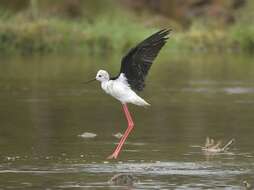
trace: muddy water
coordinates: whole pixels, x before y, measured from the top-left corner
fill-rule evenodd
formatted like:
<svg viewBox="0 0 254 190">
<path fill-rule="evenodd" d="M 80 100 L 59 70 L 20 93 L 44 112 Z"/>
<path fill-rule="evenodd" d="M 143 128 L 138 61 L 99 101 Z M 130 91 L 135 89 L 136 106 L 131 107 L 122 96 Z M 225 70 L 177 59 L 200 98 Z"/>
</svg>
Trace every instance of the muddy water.
<svg viewBox="0 0 254 190">
<path fill-rule="evenodd" d="M 153 67 L 148 77 L 146 89 L 140 95 L 153 105 L 146 109 L 129 105 L 135 121 L 136 126 L 118 160 L 105 160 L 119 140 L 112 135 L 125 130 L 126 122 L 119 103 L 115 100 L 102 92 L 97 82 L 85 86 L 82 82 L 93 77 L 98 69 L 103 68 L 116 74 L 118 70 L 118 56 L 111 57 L 79 56 L 66 56 L 2 57 L 0 65 L 0 189 L 126 189 L 126 187 L 116 187 L 107 183 L 112 176 L 119 173 L 127 173 L 136 176 L 138 180 L 131 189 L 237 189 L 241 188 L 243 180 L 253 181 L 254 167 L 253 135 L 254 131 L 254 69 L 253 58 L 243 55 L 221 55 L 199 54 L 175 56 L 171 54 L 162 56 Z M 235 143 L 228 152 L 212 155 L 206 155 L 201 149 L 207 136 L 226 142 L 235 137 Z M 97 135 L 89 138 L 82 136 L 85 131 Z"/>
</svg>

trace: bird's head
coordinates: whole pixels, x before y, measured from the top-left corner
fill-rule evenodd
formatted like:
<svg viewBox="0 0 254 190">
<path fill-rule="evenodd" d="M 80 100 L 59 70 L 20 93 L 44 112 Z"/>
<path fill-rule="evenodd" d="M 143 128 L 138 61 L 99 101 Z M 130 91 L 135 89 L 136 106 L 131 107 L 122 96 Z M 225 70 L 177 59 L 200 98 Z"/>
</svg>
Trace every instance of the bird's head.
<svg viewBox="0 0 254 190">
<path fill-rule="evenodd" d="M 109 73 L 107 71 L 103 70 L 100 70 L 97 72 L 96 79 L 97 80 L 101 82 L 108 81 L 110 78 Z"/>
</svg>

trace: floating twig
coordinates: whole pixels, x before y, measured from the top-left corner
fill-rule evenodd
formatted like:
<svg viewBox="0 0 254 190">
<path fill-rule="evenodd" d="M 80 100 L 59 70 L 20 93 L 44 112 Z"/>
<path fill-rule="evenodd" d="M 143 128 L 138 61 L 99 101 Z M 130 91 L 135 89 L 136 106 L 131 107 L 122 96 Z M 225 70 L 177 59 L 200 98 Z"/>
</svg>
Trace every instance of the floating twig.
<svg viewBox="0 0 254 190">
<path fill-rule="evenodd" d="M 227 151 L 234 142 L 236 140 L 232 139 L 228 142 L 228 143 L 223 146 L 222 145 L 222 141 L 218 140 L 216 144 L 215 139 L 207 137 L 206 140 L 205 147 L 202 147 L 202 151 L 203 150 L 207 152 L 218 153 Z"/>
<path fill-rule="evenodd" d="M 245 180 L 244 179 L 243 184 L 245 188 L 245 190 L 251 190 L 252 189 L 252 185 L 248 182 Z"/>
</svg>

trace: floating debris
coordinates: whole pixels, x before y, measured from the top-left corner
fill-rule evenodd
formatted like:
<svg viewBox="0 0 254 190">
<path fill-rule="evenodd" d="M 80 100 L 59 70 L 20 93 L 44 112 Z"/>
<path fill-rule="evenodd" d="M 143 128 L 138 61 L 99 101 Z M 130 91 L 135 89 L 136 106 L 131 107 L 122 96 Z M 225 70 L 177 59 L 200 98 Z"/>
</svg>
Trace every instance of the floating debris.
<svg viewBox="0 0 254 190">
<path fill-rule="evenodd" d="M 245 188 L 245 190 L 251 190 L 252 189 L 252 185 L 245 180 L 244 179 L 243 184 Z"/>
<path fill-rule="evenodd" d="M 93 138 L 97 136 L 97 134 L 88 132 L 84 132 L 83 134 L 77 136 L 84 138 Z"/>
<path fill-rule="evenodd" d="M 235 141 L 234 139 L 231 139 L 228 143 L 223 146 L 222 145 L 222 141 L 220 141 L 214 142 L 216 141 L 212 138 L 207 137 L 206 140 L 205 147 L 202 147 L 202 150 L 207 151 L 205 152 L 218 153 L 227 151 L 230 147 Z"/>
<path fill-rule="evenodd" d="M 61 153 L 62 156 L 66 156 L 66 153 Z"/>
<path fill-rule="evenodd" d="M 123 136 L 123 134 L 119 132 L 115 134 L 112 135 L 115 137 L 119 139 Z"/>
<path fill-rule="evenodd" d="M 6 160 L 11 161 L 15 161 L 15 156 L 13 157 L 8 156 L 7 155 Z"/>
<path fill-rule="evenodd" d="M 109 181 L 109 183 L 113 185 L 126 186 L 133 186 L 134 183 L 137 182 L 137 178 L 130 174 L 117 174 L 113 176 Z"/>
</svg>

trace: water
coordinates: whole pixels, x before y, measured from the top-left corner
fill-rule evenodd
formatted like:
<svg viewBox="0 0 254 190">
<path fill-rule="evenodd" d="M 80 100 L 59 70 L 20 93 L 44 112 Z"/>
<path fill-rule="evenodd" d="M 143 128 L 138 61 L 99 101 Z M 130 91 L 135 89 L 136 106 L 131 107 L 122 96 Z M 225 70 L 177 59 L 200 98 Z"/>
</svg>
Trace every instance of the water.
<svg viewBox="0 0 254 190">
<path fill-rule="evenodd" d="M 107 183 L 112 176 L 119 173 L 129 173 L 137 177 L 138 181 L 131 189 L 237 189 L 241 188 L 243 180 L 253 181 L 254 167 L 253 134 L 254 114 L 254 69 L 253 58 L 245 55 L 223 55 L 197 54 L 176 56 L 164 53 L 153 67 L 149 75 L 145 91 L 140 95 L 153 105 L 147 109 L 133 106 L 129 106 L 135 120 L 136 128 L 130 136 L 118 160 L 105 160 L 119 141 L 114 135 L 125 130 L 126 122 L 119 103 L 115 100 L 102 92 L 97 82 L 86 85 L 81 83 L 92 78 L 98 69 L 103 68 L 116 74 L 119 66 L 119 56 L 110 57 L 61 55 L 25 57 L 18 56 L 8 57 L 2 57 L 0 67 L 0 189 L 126 189 L 126 187 L 115 187 Z M 236 141 L 229 152 L 212 155 L 206 155 L 201 149 L 207 136 L 226 141 L 234 137 Z M 90 134 L 89 138 L 81 135 Z"/>
</svg>

